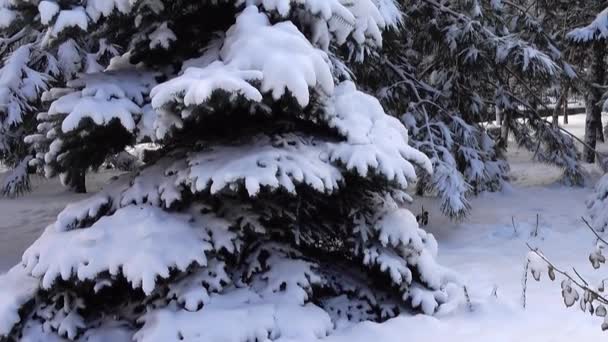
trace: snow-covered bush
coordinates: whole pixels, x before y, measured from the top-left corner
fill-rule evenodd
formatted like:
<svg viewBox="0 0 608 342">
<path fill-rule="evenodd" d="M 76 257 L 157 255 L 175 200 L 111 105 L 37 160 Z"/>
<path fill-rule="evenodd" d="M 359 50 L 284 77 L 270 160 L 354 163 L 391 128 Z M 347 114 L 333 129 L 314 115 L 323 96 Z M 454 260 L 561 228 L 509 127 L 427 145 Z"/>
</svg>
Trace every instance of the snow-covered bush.
<svg viewBox="0 0 608 342">
<path fill-rule="evenodd" d="M 419 228 L 415 217 L 405 208 L 411 199 L 406 190 L 416 179 L 416 170 L 432 175 L 432 163 L 423 153 L 408 144 L 408 131 L 398 119 L 385 113 L 378 99 L 358 89 L 338 52 L 348 51 L 362 59 L 383 43 L 381 33 L 401 15 L 393 1 L 354 0 L 186 1 L 88 1 L 85 6 L 45 0 L 35 9 L 27 7 L 30 2 L 14 0 L 31 21 L 40 20 L 52 44 L 63 44 L 82 35 L 107 40 L 125 54 L 112 59 L 107 68 L 76 75 L 44 93 L 43 100 L 49 105 L 40 116 L 39 134 L 27 139 L 41 151 L 36 159 L 49 175 L 94 167 L 127 145 L 150 140 L 159 145 L 158 158 L 136 172 L 124 174 L 96 195 L 68 206 L 23 255 L 23 262 L 0 280 L 0 337 L 24 341 L 178 341 L 182 340 L 229 341 L 316 341 L 331 335 L 337 327 L 365 320 L 383 321 L 409 309 L 434 314 L 459 289 L 452 274 L 436 262 L 437 244 L 432 235 Z"/>
</svg>

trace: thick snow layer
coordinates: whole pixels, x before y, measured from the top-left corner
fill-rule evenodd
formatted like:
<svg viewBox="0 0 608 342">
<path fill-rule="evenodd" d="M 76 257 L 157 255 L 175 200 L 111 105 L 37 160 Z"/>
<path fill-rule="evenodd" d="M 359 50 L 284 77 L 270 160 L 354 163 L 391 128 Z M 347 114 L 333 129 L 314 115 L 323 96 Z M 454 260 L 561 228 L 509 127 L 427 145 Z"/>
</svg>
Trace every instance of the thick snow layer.
<svg viewBox="0 0 608 342">
<path fill-rule="evenodd" d="M 251 341 L 316 341 L 323 337 L 333 329 L 333 325 L 327 313 L 313 304 L 302 305 L 281 303 L 277 305 L 273 300 L 273 295 L 266 298 L 246 289 L 236 289 L 225 294 L 212 296 L 208 304 L 201 311 L 193 312 L 180 309 L 175 305 L 162 309 L 149 312 L 144 317 L 145 324 L 141 330 L 136 333 L 135 340 L 139 342 L 165 341 L 169 342 L 187 340 L 236 342 Z"/>
<path fill-rule="evenodd" d="M 84 118 L 88 118 L 98 125 L 104 125 L 117 118 L 126 130 L 133 131 L 136 126 L 136 118 L 143 114 L 142 106 L 146 97 L 155 83 L 155 73 L 146 73 L 133 70 L 123 70 L 119 72 L 108 72 L 82 75 L 76 79 L 68 82 L 68 86 L 75 89 L 72 93 L 60 97 L 51 103 L 49 110 L 49 115 L 67 114 L 62 123 L 62 130 L 66 133 L 76 129 Z"/>
<path fill-rule="evenodd" d="M 222 90 L 230 94 L 241 95 L 248 100 L 258 102 L 262 99 L 260 93 L 271 93 L 276 100 L 289 92 L 301 106 L 307 106 L 310 100 L 309 88 L 317 87 L 327 94 L 332 94 L 334 84 L 328 58 L 326 53 L 312 46 L 305 36 L 300 32 L 294 24 L 288 21 L 272 25 L 266 15 L 258 12 L 257 6 L 248 6 L 237 18 L 236 23 L 227 31 L 224 43 L 219 53 L 221 59 L 203 68 L 190 67 L 183 74 L 156 87 L 151 94 L 153 107 L 159 108 L 168 103 L 180 101 L 187 106 L 201 104 L 207 101 L 214 91 Z M 261 81 L 260 91 L 248 83 L 252 81 Z"/>
<path fill-rule="evenodd" d="M 323 17 L 325 20 L 329 20 L 336 13 L 343 16 L 347 19 L 354 21 L 354 15 L 353 17 L 340 2 L 339 0 L 269 0 L 239 0 L 239 2 L 245 2 L 248 4 L 263 5 L 266 10 L 278 12 L 281 16 L 288 16 L 293 9 L 301 6 L 314 15 Z"/>
<path fill-rule="evenodd" d="M 320 192 L 331 192 L 337 189 L 339 184 L 342 180 L 342 176 L 338 169 L 327 162 L 320 159 L 319 155 L 324 152 L 324 145 L 319 146 L 310 141 L 297 137 L 291 137 L 292 144 L 287 143 L 280 145 L 265 136 L 262 136 L 245 146 L 228 147 L 220 146 L 194 155 L 189 158 L 189 171 L 178 182 L 190 185 L 195 193 L 208 189 L 214 194 L 227 188 L 236 188 L 243 181 L 245 187 L 250 196 L 256 196 L 262 187 L 273 189 L 282 188 L 295 194 L 295 185 L 300 183 L 305 184 Z"/>
<path fill-rule="evenodd" d="M 0 337 L 9 333 L 14 325 L 22 320 L 18 313 L 22 305 L 32 299 L 38 289 L 39 280 L 28 275 L 25 269 L 20 264 L 11 269 L 7 274 L 0 275 Z"/>
<path fill-rule="evenodd" d="M 56 16 L 60 9 L 59 5 L 53 1 L 44 0 L 39 3 L 38 8 L 40 15 L 40 20 L 43 25 L 48 25 L 55 16 Z"/>
<path fill-rule="evenodd" d="M 59 231 L 51 224 L 41 236 L 23 255 L 23 262 L 27 269 L 33 276 L 42 278 L 42 288 L 50 288 L 59 277 L 65 280 L 75 277 L 82 281 L 94 279 L 98 274 L 107 271 L 112 275 L 122 274 L 136 289 L 140 287 L 148 294 L 154 290 L 157 277 L 167 278 L 171 269 L 175 268 L 183 271 L 192 264 L 207 265 L 205 252 L 211 248 L 211 244 L 204 242 L 205 234 L 188 223 L 188 218 L 169 214 L 160 209 L 150 206 L 129 206 L 118 210 L 113 216 L 103 217 L 89 228 L 66 231 Z M 111 249 L 114 253 L 106 253 Z M 168 225 L 173 229 L 167 230 Z"/>
<path fill-rule="evenodd" d="M 382 175 L 406 188 L 409 181 L 416 179 L 416 173 L 411 161 L 424 168 L 428 173 L 432 173 L 431 162 L 424 154 L 408 145 L 408 134 L 406 129 L 397 119 L 386 114 L 377 99 L 356 89 L 355 84 L 347 80 L 338 86 L 328 106 L 325 120 L 342 135 L 346 138 L 345 142 L 330 145 L 330 160 L 343 164 L 346 168 L 366 177 L 369 171 Z"/>
<path fill-rule="evenodd" d="M 115 323 L 110 323 L 108 324 L 104 324 L 96 328 L 91 329 L 87 331 L 79 338 L 75 341 L 82 342 L 132 342 L 133 331 L 129 327 Z M 60 337 L 42 324 L 36 321 L 29 321 L 24 328 L 20 342 L 68 342 L 69 340 Z"/>
<path fill-rule="evenodd" d="M 154 88 L 151 94 L 153 107 L 159 108 L 167 103 L 181 101 L 185 106 L 200 105 L 206 102 L 215 91 L 222 90 L 229 93 L 243 96 L 248 100 L 258 102 L 262 100 L 262 96 L 259 91 L 248 82 L 258 80 L 262 78 L 262 73 L 258 71 L 242 71 L 218 61 L 216 61 L 202 69 L 193 67 L 185 70 L 183 74 L 160 85 Z"/>
<path fill-rule="evenodd" d="M 322 51 L 313 47 L 310 43 L 294 24 L 288 21 L 271 25 L 267 16 L 259 12 L 255 6 L 249 6 L 238 16 L 236 24 L 228 30 L 224 44 L 220 54 L 223 60 L 241 70 L 258 70 L 264 73 L 261 88 L 262 92 L 271 92 L 275 99 L 282 97 L 287 90 L 295 97 L 301 106 L 306 106 L 309 102 L 309 87 L 319 86 L 326 93 L 331 95 L 334 85 L 327 55 Z"/>
<path fill-rule="evenodd" d="M 384 246 L 391 245 L 396 247 L 400 245 L 410 245 L 414 248 L 419 250 L 423 248 L 423 243 L 418 231 L 418 224 L 413 214 L 407 210 L 394 210 L 382 216 L 379 222 L 376 223 L 375 228 L 379 231 L 380 241 Z"/>
<path fill-rule="evenodd" d="M 77 27 L 84 31 L 87 31 L 88 25 L 88 20 L 87 15 L 83 7 L 75 7 L 68 10 L 60 10 L 51 32 L 52 36 L 57 36 L 63 31 L 68 28 L 73 27 Z"/>
<path fill-rule="evenodd" d="M 147 203 L 156 206 L 170 207 L 173 203 L 181 198 L 181 194 L 176 181 L 176 172 L 168 173 L 172 171 L 182 170 L 185 166 L 185 161 L 179 161 L 175 162 L 170 159 L 164 159 L 141 171 L 133 180 L 128 188 L 123 191 L 119 199 L 113 199 L 119 202 L 120 206 L 126 206 L 130 204 L 142 204 Z M 116 189 L 121 188 L 118 183 Z"/>
<path fill-rule="evenodd" d="M 102 126 L 107 124 L 116 117 L 127 130 L 133 131 L 135 127 L 133 116 L 141 113 L 141 108 L 128 99 L 102 98 L 100 99 L 92 97 L 83 97 L 78 92 L 65 96 L 53 103 L 51 110 L 50 115 L 59 114 L 54 110 L 67 110 L 63 113 L 69 113 L 67 118 L 62 122 L 62 129 L 65 134 L 78 128 L 79 123 L 85 118 L 91 118 L 95 124 Z"/>
</svg>

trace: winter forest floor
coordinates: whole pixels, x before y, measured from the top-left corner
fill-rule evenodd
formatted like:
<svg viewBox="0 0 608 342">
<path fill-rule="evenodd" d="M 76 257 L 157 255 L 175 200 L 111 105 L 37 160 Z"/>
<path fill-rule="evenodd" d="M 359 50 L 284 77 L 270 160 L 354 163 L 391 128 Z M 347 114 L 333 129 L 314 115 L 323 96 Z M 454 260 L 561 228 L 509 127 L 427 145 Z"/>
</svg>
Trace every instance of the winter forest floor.
<svg viewBox="0 0 608 342">
<path fill-rule="evenodd" d="M 594 165 L 586 165 L 589 174 L 587 186 L 583 188 L 566 187 L 558 183 L 560 171 L 549 166 L 531 162 L 529 153 L 512 147 L 508 154 L 511 165 L 511 185 L 502 192 L 484 194 L 472 200 L 472 212 L 464 222 L 452 223 L 440 214 L 437 202 L 432 198 L 416 199 L 411 211 L 418 213 L 423 205 L 430 213 L 430 222 L 426 229 L 434 234 L 439 243 L 439 258 L 441 263 L 457 272 L 466 284 L 473 304 L 472 312 L 464 305 L 455 311 L 434 317 L 424 316 L 402 316 L 380 325 L 368 323 L 357 325 L 342 335 L 345 341 L 376 341 L 389 342 L 396 341 L 571 341 L 575 338 L 582 341 L 594 341 L 608 337 L 600 328 L 601 319 L 584 314 L 577 308 L 566 309 L 562 303 L 559 281 L 551 282 L 545 276 L 539 284 L 529 277 L 527 284 L 526 309 L 522 309 L 522 282 L 527 251 L 526 242 L 541 249 L 554 263 L 564 269 L 574 266 L 579 271 L 593 280 L 600 278 L 601 271 L 593 271 L 587 259 L 593 243 L 590 231 L 586 229 L 580 217 L 585 214 L 585 201 L 592 192 L 592 187 L 601 174 Z M 66 192 L 57 182 L 34 178 L 33 183 L 34 193 L 12 200 L 0 198 L 0 273 L 18 262 L 23 251 L 66 204 L 88 195 L 77 195 Z M 91 191 L 99 189 L 113 174 L 106 172 L 89 176 L 88 185 Z M 584 115 L 571 116 L 570 124 L 565 127 L 578 136 L 583 135 Z M 539 218 L 537 237 L 530 236 L 536 231 L 537 214 Z M 601 144 L 600 151 L 608 151 L 608 144 Z M 330 340 L 342 340 L 339 334 Z"/>
</svg>

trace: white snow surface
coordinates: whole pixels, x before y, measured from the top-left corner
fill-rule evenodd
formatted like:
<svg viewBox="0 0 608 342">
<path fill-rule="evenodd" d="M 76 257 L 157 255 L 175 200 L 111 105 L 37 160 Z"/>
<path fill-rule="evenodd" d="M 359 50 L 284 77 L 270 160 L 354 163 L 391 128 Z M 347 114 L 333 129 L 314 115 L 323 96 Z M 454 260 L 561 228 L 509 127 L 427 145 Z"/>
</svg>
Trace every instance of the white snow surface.
<svg viewBox="0 0 608 342">
<path fill-rule="evenodd" d="M 51 32 L 52 36 L 57 36 L 63 31 L 68 28 L 73 27 L 77 27 L 84 31 L 87 31 L 88 25 L 88 20 L 87 15 L 84 8 L 79 6 L 68 10 L 60 10 Z"/>
<path fill-rule="evenodd" d="M 528 341 L 553 342 L 578 340 L 583 341 L 601 341 L 607 336 L 600 328 L 603 319 L 590 316 L 575 308 L 566 309 L 561 298 L 560 278 L 553 283 L 544 275 L 540 283 L 535 282 L 530 275 L 527 283 L 526 308 L 522 309 L 522 281 L 528 250 L 526 243 L 539 248 L 557 265 L 566 268 L 573 266 L 582 274 L 592 280 L 598 280 L 602 272 L 593 270 L 587 258 L 594 245 L 591 234 L 579 217 L 586 214 L 585 200 L 592 195 L 594 182 L 600 177 L 595 166 L 584 165 L 590 175 L 588 187 L 570 188 L 557 183 L 561 173 L 557 168 L 529 162 L 530 155 L 517 148 L 508 151 L 512 167 L 510 175 L 513 186 L 500 193 L 484 194 L 471 200 L 473 211 L 464 222 L 452 223 L 440 214 L 439 201 L 431 198 L 416 198 L 411 210 L 417 214 L 422 206 L 430 212 L 430 223 L 425 229 L 434 235 L 439 245 L 438 262 L 456 271 L 465 283 L 472 302 L 472 311 L 465 305 L 432 316 L 404 314 L 381 324 L 367 322 L 341 327 L 323 340 L 330 342 L 359 342 L 380 341 L 385 342 L 422 341 L 503 342 Z M 54 181 L 44 181 L 35 179 L 33 193 L 13 200 L 0 198 L 0 269 L 8 270 L 9 266 L 15 264 L 24 248 L 38 236 L 42 228 L 53 221 L 56 214 L 69 202 L 89 196 L 68 194 Z M 45 341 L 64 342 L 43 334 L 39 325 L 26 328 L 25 341 L 41 342 Z M 564 126 L 580 136 L 584 123 L 584 115 L 570 116 L 570 125 Z M 237 325 L 246 325 L 249 318 L 236 319 L 243 307 L 230 311 L 228 305 L 224 307 Z M 153 338 L 164 332 L 144 329 L 139 337 L 141 341 L 158 340 Z M 128 331 L 107 329 L 107 335 L 116 334 L 116 341 L 127 341 Z M 106 179 L 108 175 L 95 175 L 95 189 Z M 204 310 L 195 313 L 183 312 L 185 316 L 192 315 L 194 321 L 198 322 L 196 316 L 204 315 Z M 266 311 L 255 311 L 254 319 L 264 319 Z M 530 236 L 536 229 L 536 214 L 539 214 L 538 237 Z M 268 320 L 268 327 L 276 329 L 278 322 Z M 608 144 L 600 144 L 599 150 L 608 151 Z M 168 331 L 176 331 L 177 326 L 167 326 Z M 156 311 L 150 315 L 160 315 L 164 312 Z M 221 329 L 218 322 L 213 331 Z M 249 309 L 257 304 L 250 302 Z"/>
<path fill-rule="evenodd" d="M 59 5 L 56 2 L 44 0 L 39 3 L 38 8 L 40 15 L 40 19 L 42 24 L 47 25 L 51 22 L 52 19 L 56 16 L 60 9 Z"/>
</svg>

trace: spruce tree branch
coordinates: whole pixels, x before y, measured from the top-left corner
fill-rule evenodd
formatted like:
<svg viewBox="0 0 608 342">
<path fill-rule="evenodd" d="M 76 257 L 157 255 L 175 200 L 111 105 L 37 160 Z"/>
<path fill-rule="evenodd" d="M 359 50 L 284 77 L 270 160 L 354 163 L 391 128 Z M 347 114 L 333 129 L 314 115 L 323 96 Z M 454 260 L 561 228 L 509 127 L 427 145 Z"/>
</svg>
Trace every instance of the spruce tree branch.
<svg viewBox="0 0 608 342">
<path fill-rule="evenodd" d="M 525 16 L 530 16 L 529 12 L 532 6 L 532 4 L 526 8 L 522 7 L 517 4 L 513 3 L 512 1 L 506 0 L 502 0 L 503 3 L 516 9 L 522 12 Z M 555 45 L 554 39 L 550 36 L 543 30 L 539 33 L 552 44 Z"/>
<path fill-rule="evenodd" d="M 392 69 L 402 77 L 404 83 L 409 85 L 412 90 L 412 92 L 417 99 L 418 103 L 422 103 L 423 100 L 419 93 L 417 88 L 412 83 L 411 79 L 405 75 L 402 70 L 401 70 L 392 63 L 390 61 L 386 61 L 388 66 Z M 424 116 L 428 136 L 429 134 L 429 139 L 431 143 L 431 147 L 434 156 L 437 161 L 439 161 L 439 155 L 435 148 L 435 144 L 432 132 L 430 126 L 430 120 L 426 108 L 423 104 L 421 107 L 422 109 L 421 111 Z"/>
</svg>

